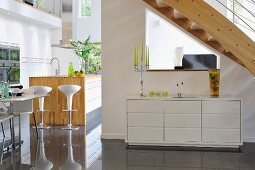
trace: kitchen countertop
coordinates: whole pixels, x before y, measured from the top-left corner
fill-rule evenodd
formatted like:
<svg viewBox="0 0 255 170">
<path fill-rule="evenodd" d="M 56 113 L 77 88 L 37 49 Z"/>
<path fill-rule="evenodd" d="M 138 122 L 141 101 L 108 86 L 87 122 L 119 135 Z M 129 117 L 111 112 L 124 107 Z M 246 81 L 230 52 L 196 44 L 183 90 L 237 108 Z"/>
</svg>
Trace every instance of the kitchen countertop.
<svg viewBox="0 0 255 170">
<path fill-rule="evenodd" d="M 85 76 L 75 77 L 77 76 L 71 77 L 66 76 L 68 75 L 53 76 L 32 76 L 32 78 L 85 78 L 86 80 L 98 78 L 101 78 L 101 75 L 95 74 L 86 74 Z"/>
</svg>

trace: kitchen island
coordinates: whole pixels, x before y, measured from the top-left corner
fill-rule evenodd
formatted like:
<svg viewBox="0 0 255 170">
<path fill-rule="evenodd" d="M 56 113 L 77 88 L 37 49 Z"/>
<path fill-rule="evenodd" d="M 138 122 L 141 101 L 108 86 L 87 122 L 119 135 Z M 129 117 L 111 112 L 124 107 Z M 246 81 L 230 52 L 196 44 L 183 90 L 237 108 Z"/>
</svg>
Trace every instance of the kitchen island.
<svg viewBox="0 0 255 170">
<path fill-rule="evenodd" d="M 48 97 L 45 98 L 45 105 L 44 103 L 45 110 L 50 110 L 44 113 L 44 123 L 50 125 L 55 125 L 59 126 L 66 125 L 68 121 L 68 116 L 67 112 L 62 111 L 67 109 L 67 101 L 66 97 L 63 93 L 58 90 L 58 86 L 66 84 L 73 84 L 81 86 L 81 90 L 74 95 L 73 100 L 73 109 L 78 111 L 73 112 L 72 119 L 72 124 L 78 126 L 84 126 L 86 123 L 86 113 L 92 110 L 96 107 L 101 107 L 101 75 L 96 75 L 90 74 L 83 77 L 78 77 L 56 76 L 29 77 L 29 86 L 47 86 L 52 87 L 52 91 L 50 92 Z M 34 100 L 34 110 L 36 114 L 36 119 L 38 123 L 40 120 L 40 113 L 38 112 L 39 108 L 38 100 Z M 34 124 L 34 120 L 30 118 L 30 124 Z M 92 94 L 97 93 L 96 97 Z"/>
</svg>

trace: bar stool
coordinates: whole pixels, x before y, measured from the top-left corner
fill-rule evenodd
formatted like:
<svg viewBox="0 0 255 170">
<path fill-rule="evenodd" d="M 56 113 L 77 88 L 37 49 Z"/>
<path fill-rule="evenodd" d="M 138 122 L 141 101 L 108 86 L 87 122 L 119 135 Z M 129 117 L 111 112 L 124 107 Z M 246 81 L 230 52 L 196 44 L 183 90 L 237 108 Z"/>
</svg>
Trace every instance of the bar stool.
<svg viewBox="0 0 255 170">
<path fill-rule="evenodd" d="M 74 111 L 78 111 L 76 110 L 72 110 L 72 103 L 73 95 L 78 92 L 81 88 L 80 86 L 76 85 L 72 85 L 68 84 L 70 85 L 62 85 L 58 86 L 58 88 L 61 92 L 65 94 L 67 98 L 67 104 L 68 108 L 67 110 L 63 110 L 63 111 L 67 111 L 68 113 L 68 126 L 61 129 L 70 130 L 77 130 L 80 128 L 76 126 L 72 126 L 72 112 Z"/>
<path fill-rule="evenodd" d="M 49 126 L 44 124 L 44 112 L 48 112 L 50 110 L 44 110 L 44 97 L 40 97 L 42 98 L 39 98 L 39 104 L 40 120 L 40 124 L 36 127 L 39 129 L 48 129 L 51 127 Z M 34 94 L 47 94 L 52 91 L 52 88 L 47 86 L 31 86 L 30 89 L 34 90 Z"/>
</svg>

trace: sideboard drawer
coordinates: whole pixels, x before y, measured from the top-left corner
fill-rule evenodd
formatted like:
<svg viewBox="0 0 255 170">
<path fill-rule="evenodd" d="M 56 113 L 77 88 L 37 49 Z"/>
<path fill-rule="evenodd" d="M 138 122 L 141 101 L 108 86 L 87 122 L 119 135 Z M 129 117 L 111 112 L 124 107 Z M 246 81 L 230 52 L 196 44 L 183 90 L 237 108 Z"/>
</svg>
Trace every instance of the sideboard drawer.
<svg viewBox="0 0 255 170">
<path fill-rule="evenodd" d="M 172 112 L 173 114 L 180 113 L 186 113 L 184 114 L 191 113 L 201 113 L 201 101 L 168 101 L 164 103 L 165 105 L 165 113 L 171 114 Z"/>
<path fill-rule="evenodd" d="M 161 101 L 144 100 L 128 100 L 127 107 L 127 112 L 132 112 L 136 113 L 140 112 L 145 113 L 163 113 L 163 105 Z"/>
<path fill-rule="evenodd" d="M 157 114 L 151 113 L 153 114 L 139 113 L 128 113 L 128 127 L 132 126 L 139 127 L 162 127 L 163 129 L 163 114 Z"/>
<path fill-rule="evenodd" d="M 178 142 L 182 143 L 189 142 L 200 142 L 201 140 L 201 128 L 165 128 L 165 141 L 172 142 Z"/>
<path fill-rule="evenodd" d="M 240 129 L 202 129 L 202 142 L 209 143 L 239 143 L 240 141 Z"/>
<path fill-rule="evenodd" d="M 131 141 L 149 141 L 162 142 L 163 140 L 163 128 L 159 128 L 143 127 L 128 127 L 128 140 Z"/>
<path fill-rule="evenodd" d="M 201 114 L 165 114 L 165 127 L 178 128 L 201 128 Z"/>
<path fill-rule="evenodd" d="M 240 115 L 236 115 L 222 114 L 203 114 L 202 117 L 202 127 L 205 128 L 237 128 L 235 129 L 240 128 L 240 123 L 241 125 L 240 119 Z"/>
<path fill-rule="evenodd" d="M 240 101 L 229 101 L 219 100 L 217 101 L 203 101 L 202 104 L 202 113 L 209 114 L 211 113 L 216 114 L 218 113 L 223 114 L 240 114 L 241 110 L 240 109 L 241 105 Z"/>
</svg>

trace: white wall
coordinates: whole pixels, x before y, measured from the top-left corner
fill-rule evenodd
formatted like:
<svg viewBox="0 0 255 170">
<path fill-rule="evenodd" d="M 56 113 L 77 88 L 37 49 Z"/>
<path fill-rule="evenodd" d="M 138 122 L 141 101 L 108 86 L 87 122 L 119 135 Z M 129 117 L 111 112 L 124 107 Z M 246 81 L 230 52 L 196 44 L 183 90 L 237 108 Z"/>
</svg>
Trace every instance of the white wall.
<svg viewBox="0 0 255 170">
<path fill-rule="evenodd" d="M 80 70 L 80 62 L 78 57 L 74 52 L 72 49 L 67 49 L 55 47 L 53 47 L 52 50 L 52 57 L 57 57 L 60 61 L 60 75 L 68 75 L 68 68 L 69 62 L 72 62 L 75 70 Z M 57 69 L 57 62 L 55 61 L 53 61 L 52 70 L 51 69 L 53 76 L 55 73 L 55 69 Z"/>
<path fill-rule="evenodd" d="M 176 47 L 183 47 L 183 54 L 213 54 L 213 52 L 196 41 L 186 34 L 179 30 L 175 27 L 151 11 L 147 10 L 146 15 L 146 41 L 150 48 L 150 69 L 174 69 L 176 57 Z"/>
<path fill-rule="evenodd" d="M 80 17 L 80 0 L 75 0 L 74 3 L 74 11 L 73 9 L 74 17 L 73 19 L 74 23 L 75 34 L 74 38 L 78 40 L 84 40 L 90 35 L 92 39 L 93 42 L 101 42 L 101 0 L 91 0 L 91 7 L 92 13 L 91 11 L 91 16 L 85 17 Z"/>
<path fill-rule="evenodd" d="M 28 83 L 29 76 L 41 76 L 50 74 L 51 66 L 50 67 L 51 51 L 51 29 L 45 26 L 38 24 L 33 23 L 29 20 L 20 19 L 14 16 L 6 14 L 0 14 L 0 41 L 3 42 L 19 44 L 20 46 L 21 68 L 21 82 L 27 89 L 29 81 Z"/>
<path fill-rule="evenodd" d="M 102 3 L 102 41 L 103 45 L 102 56 L 102 66 L 103 70 L 102 81 L 102 138 L 124 139 L 125 120 L 126 98 L 129 95 L 138 95 L 139 91 L 139 74 L 134 72 L 133 63 L 133 51 L 134 45 L 140 43 L 145 37 L 145 5 L 142 1 L 132 0 L 104 0 Z M 239 96 L 243 98 L 243 136 L 246 141 L 251 141 L 255 142 L 255 107 L 254 103 L 255 93 L 255 80 L 253 75 L 244 68 L 224 56 L 221 56 L 221 80 L 220 95 L 227 95 Z M 145 91 L 166 90 L 173 96 L 176 92 L 175 85 L 178 80 L 183 80 L 184 84 L 184 94 L 197 95 L 209 95 L 209 85 L 208 72 L 203 72 L 151 72 L 145 73 Z"/>
</svg>

